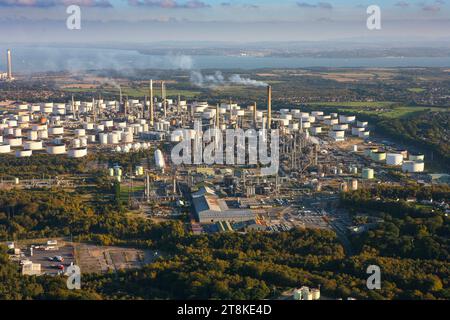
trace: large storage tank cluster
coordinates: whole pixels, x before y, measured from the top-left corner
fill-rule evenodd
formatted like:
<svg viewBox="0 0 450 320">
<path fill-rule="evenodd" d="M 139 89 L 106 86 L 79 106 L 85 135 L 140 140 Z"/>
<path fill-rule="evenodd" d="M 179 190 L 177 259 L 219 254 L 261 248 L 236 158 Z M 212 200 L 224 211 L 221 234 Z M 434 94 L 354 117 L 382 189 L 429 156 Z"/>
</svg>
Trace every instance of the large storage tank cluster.
<svg viewBox="0 0 450 320">
<path fill-rule="evenodd" d="M 408 151 L 404 150 L 395 150 L 391 152 L 384 151 L 377 147 L 370 147 L 365 149 L 364 154 L 366 157 L 376 162 L 384 163 L 389 166 L 397 167 L 401 167 L 403 172 L 408 173 L 419 173 L 425 171 L 425 166 L 424 162 L 425 158 L 423 154 L 410 154 L 408 160 Z"/>
<path fill-rule="evenodd" d="M 0 117 L 0 153 L 5 154 L 13 153 L 17 157 L 28 157 L 34 154 L 45 153 L 53 155 L 60 155 L 65 154 L 70 157 L 79 158 L 88 155 L 88 144 L 95 144 L 116 145 L 122 142 L 129 144 L 133 143 L 135 134 L 148 130 L 148 125 L 145 120 L 140 119 L 135 123 L 130 124 L 125 121 L 104 120 L 98 122 L 93 117 L 95 102 L 87 102 L 75 101 L 67 104 L 63 103 L 20 104 L 12 106 L 2 113 Z M 105 103 L 102 99 L 96 102 L 97 107 L 114 111 L 118 108 L 116 102 Z M 85 114 L 81 118 L 79 114 Z M 132 144 L 129 149 L 133 148 Z"/>
</svg>

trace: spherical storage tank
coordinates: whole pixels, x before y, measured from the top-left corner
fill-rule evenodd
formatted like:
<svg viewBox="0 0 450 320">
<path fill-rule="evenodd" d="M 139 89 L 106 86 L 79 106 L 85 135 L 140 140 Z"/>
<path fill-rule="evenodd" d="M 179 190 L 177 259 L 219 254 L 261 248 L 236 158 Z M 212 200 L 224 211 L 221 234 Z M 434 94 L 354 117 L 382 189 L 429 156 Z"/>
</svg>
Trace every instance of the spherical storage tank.
<svg viewBox="0 0 450 320">
<path fill-rule="evenodd" d="M 387 165 L 396 166 L 401 165 L 403 162 L 403 156 L 402 154 L 388 153 L 387 156 L 386 161 Z"/>
<path fill-rule="evenodd" d="M 155 163 L 157 168 L 160 169 L 164 169 L 165 165 L 165 162 L 163 154 L 161 151 L 162 150 L 157 149 L 155 152 Z"/>
</svg>

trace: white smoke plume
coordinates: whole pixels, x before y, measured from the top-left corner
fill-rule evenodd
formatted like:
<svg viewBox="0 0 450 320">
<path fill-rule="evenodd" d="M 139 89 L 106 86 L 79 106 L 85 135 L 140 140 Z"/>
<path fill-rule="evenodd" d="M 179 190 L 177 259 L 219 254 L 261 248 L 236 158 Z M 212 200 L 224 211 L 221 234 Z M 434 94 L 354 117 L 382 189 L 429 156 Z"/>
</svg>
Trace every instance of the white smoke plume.
<svg viewBox="0 0 450 320">
<path fill-rule="evenodd" d="M 204 75 L 199 71 L 192 71 L 190 77 L 190 81 L 195 85 L 199 87 L 210 88 L 227 85 L 234 84 L 248 86 L 258 87 L 267 86 L 268 84 L 261 81 L 255 80 L 248 78 L 244 78 L 237 74 L 232 74 L 227 80 L 220 71 L 216 71 L 214 74 L 208 75 Z"/>
</svg>

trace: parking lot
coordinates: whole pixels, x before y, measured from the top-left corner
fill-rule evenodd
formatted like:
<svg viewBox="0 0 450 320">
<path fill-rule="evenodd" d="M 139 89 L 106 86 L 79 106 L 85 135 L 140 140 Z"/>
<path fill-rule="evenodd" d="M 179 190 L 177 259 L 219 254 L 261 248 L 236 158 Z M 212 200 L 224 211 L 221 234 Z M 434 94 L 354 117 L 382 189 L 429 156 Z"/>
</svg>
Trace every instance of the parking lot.
<svg viewBox="0 0 450 320">
<path fill-rule="evenodd" d="M 55 275 L 62 272 L 69 266 L 73 263 L 75 264 L 74 253 L 73 246 L 62 243 L 50 249 L 45 246 L 33 246 L 33 256 L 30 255 L 30 246 L 21 248 L 23 253 L 25 254 L 25 258 L 31 261 L 36 264 L 41 264 L 41 270 L 42 274 Z M 58 261 L 54 258 L 58 256 L 63 257 L 63 261 Z M 64 270 L 63 270 L 61 266 L 64 266 Z"/>
</svg>

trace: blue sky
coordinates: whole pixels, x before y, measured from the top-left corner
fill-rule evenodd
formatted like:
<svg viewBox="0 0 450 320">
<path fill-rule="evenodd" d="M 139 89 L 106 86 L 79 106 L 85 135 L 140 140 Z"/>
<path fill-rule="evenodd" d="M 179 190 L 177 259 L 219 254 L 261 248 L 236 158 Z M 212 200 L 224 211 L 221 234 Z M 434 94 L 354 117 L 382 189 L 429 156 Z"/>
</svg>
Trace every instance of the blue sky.
<svg viewBox="0 0 450 320">
<path fill-rule="evenodd" d="M 4 32 L 0 32 L 0 42 L 70 42 L 115 41 L 146 42 L 167 40 L 174 41 L 286 41 L 354 39 L 368 38 L 433 40 L 450 37 L 450 0 L 321 0 L 317 1 L 309 0 L 288 1 L 256 0 L 239 1 L 235 0 L 0 0 L 0 27 Z M 65 7 L 71 4 L 79 4 L 82 9 L 82 31 L 68 31 L 65 26 Z M 367 5 L 378 4 L 382 10 L 382 30 L 370 33 L 365 26 Z"/>
</svg>

